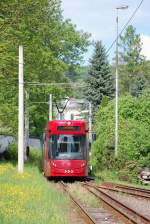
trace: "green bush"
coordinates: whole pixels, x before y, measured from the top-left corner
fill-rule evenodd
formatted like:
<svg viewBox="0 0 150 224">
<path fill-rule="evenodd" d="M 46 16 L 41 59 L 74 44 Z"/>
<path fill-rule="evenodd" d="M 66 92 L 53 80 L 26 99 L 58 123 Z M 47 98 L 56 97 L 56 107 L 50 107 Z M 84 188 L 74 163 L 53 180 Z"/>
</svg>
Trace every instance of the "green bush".
<svg viewBox="0 0 150 224">
<path fill-rule="evenodd" d="M 97 118 L 95 126 L 95 130 L 97 135 L 97 139 L 92 148 L 92 165 L 96 171 L 107 169 L 115 169 L 120 171 L 120 176 L 122 176 L 121 172 L 130 173 L 130 180 L 132 175 L 133 178 L 137 175 L 139 168 L 149 166 L 150 156 L 150 119 L 150 91 L 148 91 L 138 98 L 130 96 L 120 97 L 119 102 L 119 134 L 118 155 L 117 160 L 114 156 L 115 141 L 114 132 L 114 120 L 114 101 L 109 102 L 106 106 L 100 108 L 97 114 Z M 129 170 L 128 162 L 135 164 L 136 162 L 136 168 Z"/>
<path fill-rule="evenodd" d="M 38 166 L 41 171 L 42 169 L 42 150 L 38 150 L 38 149 L 31 148 L 30 151 L 29 161 L 27 161 L 31 164 Z"/>
<path fill-rule="evenodd" d="M 118 171 L 118 178 L 122 181 L 134 182 L 135 183 L 139 181 L 139 178 L 138 177 L 141 170 L 137 161 L 135 160 L 131 160 L 127 161 L 122 169 Z"/>
<path fill-rule="evenodd" d="M 34 148 L 30 147 L 30 153 L 29 160 L 25 162 L 28 163 L 29 163 L 37 166 L 41 168 L 42 158 L 42 151 L 40 150 L 38 150 Z M 6 160 L 8 160 L 13 162 L 17 162 L 18 158 L 18 145 L 16 144 L 10 144 L 7 152 Z"/>
<path fill-rule="evenodd" d="M 18 157 L 18 145 L 13 143 L 14 144 L 10 144 L 7 151 L 7 156 L 6 158 L 5 156 L 6 160 L 15 161 L 13 162 L 17 161 Z"/>
</svg>

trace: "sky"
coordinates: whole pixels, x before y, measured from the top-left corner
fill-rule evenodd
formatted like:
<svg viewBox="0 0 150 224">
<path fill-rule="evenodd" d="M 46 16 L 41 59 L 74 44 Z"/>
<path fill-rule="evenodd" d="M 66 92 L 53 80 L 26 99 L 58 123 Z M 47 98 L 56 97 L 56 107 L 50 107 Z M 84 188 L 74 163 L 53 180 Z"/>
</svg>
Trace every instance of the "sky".
<svg viewBox="0 0 150 224">
<path fill-rule="evenodd" d="M 91 33 L 91 40 L 101 40 L 105 46 L 107 50 L 116 36 L 116 7 L 123 5 L 129 5 L 128 9 L 124 10 L 119 10 L 119 31 L 127 21 L 141 0 L 62 0 L 63 15 L 66 20 L 68 18 L 72 20 L 72 23 L 76 24 L 78 30 L 83 30 L 87 32 Z M 142 54 L 145 55 L 148 60 L 150 60 L 150 0 L 144 0 L 141 6 L 131 23 L 136 29 L 136 33 L 141 34 L 141 40 L 143 44 L 142 49 Z M 88 64 L 89 58 L 92 54 L 92 48 L 89 48 L 88 52 L 85 56 L 85 64 Z M 109 54 L 109 59 L 114 58 L 113 53 L 114 55 L 115 48 L 113 47 Z"/>
</svg>

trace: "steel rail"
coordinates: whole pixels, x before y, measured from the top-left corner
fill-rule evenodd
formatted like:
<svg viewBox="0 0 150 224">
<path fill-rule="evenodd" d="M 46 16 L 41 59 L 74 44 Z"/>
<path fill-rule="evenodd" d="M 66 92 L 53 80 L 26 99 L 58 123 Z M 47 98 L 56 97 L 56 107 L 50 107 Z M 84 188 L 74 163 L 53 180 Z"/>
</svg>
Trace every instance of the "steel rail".
<svg viewBox="0 0 150 224">
<path fill-rule="evenodd" d="M 137 191 L 146 193 L 150 194 L 150 190 L 142 188 L 130 186 L 121 184 L 116 184 L 118 183 L 114 184 L 116 183 L 107 182 L 103 184 L 105 185 L 104 186 L 118 187 L 119 188 L 125 189 L 129 189 Z"/>
<path fill-rule="evenodd" d="M 96 186 L 101 189 L 109 190 L 117 192 L 125 193 L 130 195 L 141 197 L 146 199 L 150 199 L 150 193 L 149 193 L 135 189 L 127 188 L 116 186 L 113 187 L 109 186 Z"/>
<path fill-rule="evenodd" d="M 86 187 L 86 189 L 98 198 L 111 207 L 116 211 L 118 212 L 133 223 L 136 224 L 148 224 L 150 223 L 150 219 L 149 219 L 143 215 L 134 210 L 126 205 L 115 198 L 109 195 L 108 193 L 104 192 L 104 190 L 100 189 L 99 188 L 89 184 L 86 183 L 82 184 L 82 185 Z M 98 192 L 98 193 L 95 192 L 88 188 L 92 188 Z"/>
<path fill-rule="evenodd" d="M 69 191 L 67 188 L 68 188 L 66 184 L 65 183 L 61 181 L 62 182 L 60 182 L 63 187 L 64 191 L 68 194 L 71 199 L 71 200 L 75 205 L 79 211 L 82 215 L 82 217 L 87 224 L 96 224 L 96 220 L 92 217 L 90 215 L 86 209 L 82 206 L 80 202 L 76 199 L 74 197 Z"/>
</svg>

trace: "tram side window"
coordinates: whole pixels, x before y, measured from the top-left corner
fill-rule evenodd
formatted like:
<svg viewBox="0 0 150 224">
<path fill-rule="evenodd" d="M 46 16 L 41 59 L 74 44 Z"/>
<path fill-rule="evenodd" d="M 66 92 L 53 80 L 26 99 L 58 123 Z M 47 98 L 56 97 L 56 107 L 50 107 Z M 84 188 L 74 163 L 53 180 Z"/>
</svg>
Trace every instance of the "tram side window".
<svg viewBox="0 0 150 224">
<path fill-rule="evenodd" d="M 48 152 L 48 158 L 51 159 L 51 139 L 49 139 L 49 143 Z"/>
<path fill-rule="evenodd" d="M 52 156 L 51 156 L 54 143 L 54 141 L 53 137 L 50 137 L 49 140 L 48 154 L 48 157 L 50 160 Z"/>
</svg>

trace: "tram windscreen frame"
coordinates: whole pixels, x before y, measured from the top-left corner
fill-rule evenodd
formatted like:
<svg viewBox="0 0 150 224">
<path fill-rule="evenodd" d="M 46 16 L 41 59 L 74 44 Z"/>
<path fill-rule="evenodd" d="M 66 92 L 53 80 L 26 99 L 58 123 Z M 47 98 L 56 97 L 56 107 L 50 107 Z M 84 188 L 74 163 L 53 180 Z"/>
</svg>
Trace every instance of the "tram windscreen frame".
<svg viewBox="0 0 150 224">
<path fill-rule="evenodd" d="M 62 134 L 60 135 L 52 135 L 49 139 L 49 154 L 48 152 L 49 159 L 58 160 L 82 160 L 86 159 L 86 149 L 87 151 L 86 144 L 86 136 L 84 135 L 72 135 Z"/>
</svg>

